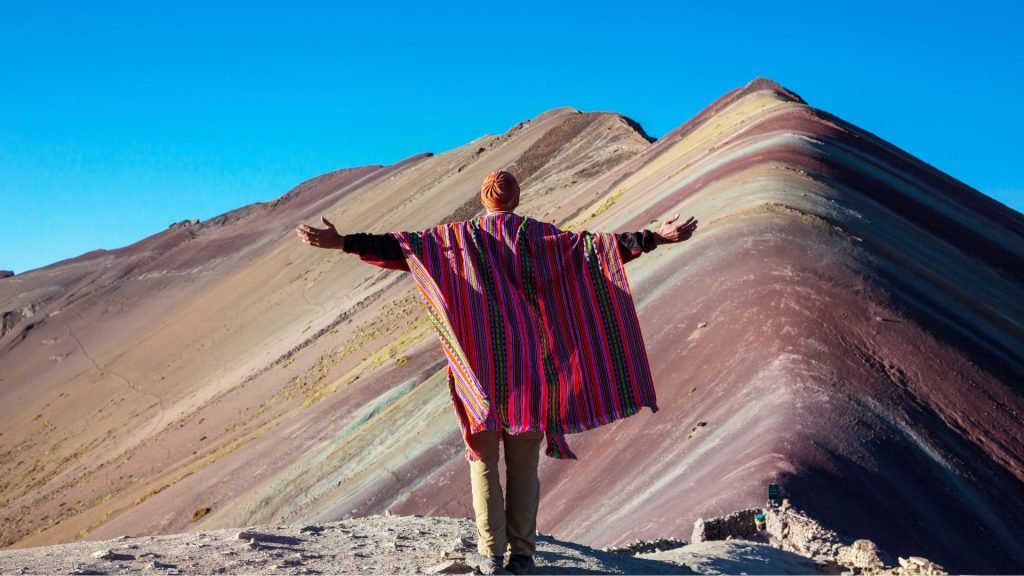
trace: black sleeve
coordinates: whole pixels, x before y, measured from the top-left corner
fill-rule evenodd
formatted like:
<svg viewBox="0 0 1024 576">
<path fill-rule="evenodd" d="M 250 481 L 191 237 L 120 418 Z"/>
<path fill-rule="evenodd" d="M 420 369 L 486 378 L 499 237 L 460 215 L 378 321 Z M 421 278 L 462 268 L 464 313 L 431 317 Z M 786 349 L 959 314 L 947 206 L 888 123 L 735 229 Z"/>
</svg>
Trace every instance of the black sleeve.
<svg viewBox="0 0 1024 576">
<path fill-rule="evenodd" d="M 405 257 L 397 240 L 391 234 L 377 234 L 357 233 L 345 235 L 344 246 L 343 250 L 348 253 L 353 253 L 382 261 L 404 261 Z"/>
<path fill-rule="evenodd" d="M 624 263 L 630 261 L 649 251 L 653 250 L 657 245 L 656 238 L 653 232 L 649 230 L 644 230 L 640 232 L 636 232 L 617 234 L 617 242 L 621 257 Z"/>
</svg>

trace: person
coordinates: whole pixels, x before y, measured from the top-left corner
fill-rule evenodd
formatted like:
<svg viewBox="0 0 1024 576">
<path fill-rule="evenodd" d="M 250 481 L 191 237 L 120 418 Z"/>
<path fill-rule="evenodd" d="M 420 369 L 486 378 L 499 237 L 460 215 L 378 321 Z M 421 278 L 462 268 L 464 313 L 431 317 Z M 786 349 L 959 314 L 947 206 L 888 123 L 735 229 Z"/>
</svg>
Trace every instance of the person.
<svg viewBox="0 0 1024 576">
<path fill-rule="evenodd" d="M 699 223 L 692 217 L 678 225 L 678 214 L 664 222 L 658 230 L 615 234 L 567 231 L 514 213 L 520 198 L 519 184 L 511 173 L 499 170 L 487 176 L 481 187 L 481 201 L 487 213 L 472 220 L 444 224 L 419 232 L 340 234 L 332 223 L 322 216 L 323 229 L 300 224 L 296 233 L 305 244 L 320 248 L 345 250 L 371 265 L 412 272 L 448 360 L 448 384 L 469 460 L 479 555 L 471 563 L 483 573 L 525 573 L 533 569 L 539 492 L 538 468 L 541 443 L 546 439 L 548 456 L 575 459 L 564 434 L 587 430 L 636 413 L 644 406 L 657 410 L 650 370 L 623 264 L 661 245 L 689 240 Z M 506 495 L 502 494 L 498 472 L 499 445 L 503 443 L 506 467 Z M 509 563 L 503 566 L 505 551 L 510 550 Z"/>
</svg>

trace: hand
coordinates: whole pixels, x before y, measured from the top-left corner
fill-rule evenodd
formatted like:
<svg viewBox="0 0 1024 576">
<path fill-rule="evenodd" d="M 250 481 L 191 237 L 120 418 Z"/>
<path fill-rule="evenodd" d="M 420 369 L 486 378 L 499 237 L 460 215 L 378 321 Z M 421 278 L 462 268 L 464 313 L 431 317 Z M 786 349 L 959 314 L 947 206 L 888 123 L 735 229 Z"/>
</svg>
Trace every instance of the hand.
<svg viewBox="0 0 1024 576">
<path fill-rule="evenodd" d="M 303 243 L 316 247 L 331 249 L 339 249 L 344 247 L 344 237 L 338 233 L 334 225 L 322 216 L 321 219 L 326 228 L 315 228 L 305 225 L 300 225 L 296 231 Z"/>
<path fill-rule="evenodd" d="M 661 225 L 655 234 L 658 244 L 675 243 L 684 241 L 689 239 L 697 227 L 698 221 L 692 216 L 682 224 L 674 224 L 680 215 L 676 214 Z"/>
</svg>

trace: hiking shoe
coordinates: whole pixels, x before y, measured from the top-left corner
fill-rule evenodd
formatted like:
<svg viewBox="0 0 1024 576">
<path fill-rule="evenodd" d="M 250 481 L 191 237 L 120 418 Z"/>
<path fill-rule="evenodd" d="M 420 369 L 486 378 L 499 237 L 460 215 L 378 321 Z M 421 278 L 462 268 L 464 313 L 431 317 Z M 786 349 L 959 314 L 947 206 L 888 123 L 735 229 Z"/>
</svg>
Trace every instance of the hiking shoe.
<svg viewBox="0 0 1024 576">
<path fill-rule="evenodd" d="M 473 553 L 466 558 L 466 565 L 476 570 L 479 574 L 488 575 L 502 575 L 509 574 L 502 568 L 503 562 L 503 556 L 486 556 Z"/>
<path fill-rule="evenodd" d="M 505 567 L 506 570 L 511 573 L 516 575 L 527 574 L 535 568 L 535 564 L 532 556 L 515 554 L 511 555 L 508 563 Z"/>
</svg>

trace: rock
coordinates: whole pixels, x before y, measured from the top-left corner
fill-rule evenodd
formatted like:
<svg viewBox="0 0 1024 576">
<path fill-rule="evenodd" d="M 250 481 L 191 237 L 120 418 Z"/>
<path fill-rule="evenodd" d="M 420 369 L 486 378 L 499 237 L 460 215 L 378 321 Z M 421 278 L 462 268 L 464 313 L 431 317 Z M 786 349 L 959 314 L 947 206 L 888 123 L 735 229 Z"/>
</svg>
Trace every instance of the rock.
<svg viewBox="0 0 1024 576">
<path fill-rule="evenodd" d="M 112 561 L 135 560 L 134 556 L 127 554 L 118 553 L 110 549 L 101 549 L 93 552 L 91 556 L 96 559 Z"/>
<path fill-rule="evenodd" d="M 0 279 L 11 277 L 15 275 L 13 271 L 7 270 L 0 270 Z"/>
<path fill-rule="evenodd" d="M 425 568 L 421 571 L 425 574 L 473 574 L 475 571 L 464 562 L 460 560 L 451 560 Z"/>
<path fill-rule="evenodd" d="M 39 305 L 35 304 L 30 304 L 21 308 L 5 311 L 0 314 L 0 337 L 2 337 L 11 331 L 24 320 L 33 316 L 40 310 Z M 25 327 L 24 332 L 26 332 L 34 327 L 35 323 L 30 323 Z"/>
<path fill-rule="evenodd" d="M 840 547 L 836 556 L 836 562 L 843 566 L 862 570 L 867 569 L 881 568 L 885 565 L 879 556 L 877 545 L 873 542 L 865 539 L 861 539 L 855 541 L 852 545 Z"/>
<path fill-rule="evenodd" d="M 621 555 L 634 556 L 640 554 L 645 554 L 666 551 L 686 546 L 686 542 L 673 538 L 659 538 L 652 540 L 646 541 L 638 539 L 632 543 L 616 547 L 605 547 L 603 551 Z"/>
<path fill-rule="evenodd" d="M 698 518 L 694 523 L 693 530 L 691 536 L 690 541 L 694 543 L 700 543 L 706 541 L 706 521 L 702 518 Z"/>
<path fill-rule="evenodd" d="M 266 536 L 255 531 L 247 530 L 242 530 L 236 534 L 235 538 L 239 540 L 258 540 L 262 537 Z"/>
<path fill-rule="evenodd" d="M 923 557 L 912 556 L 907 558 L 899 557 L 898 561 L 901 568 L 894 569 L 893 573 L 898 573 L 907 576 L 919 575 L 940 576 L 947 574 L 941 566 L 937 565 Z"/>
<path fill-rule="evenodd" d="M 204 506 L 196 509 L 193 513 L 192 518 L 192 522 L 196 522 L 198 521 L 207 515 L 212 511 L 212 508 L 208 506 Z"/>
<path fill-rule="evenodd" d="M 766 532 L 773 546 L 808 557 L 831 559 L 837 556 L 839 549 L 843 547 L 843 543 L 835 532 L 824 527 L 811 518 L 798 512 L 792 508 L 785 509 L 781 508 L 769 508 L 764 511 L 766 518 Z"/>
<path fill-rule="evenodd" d="M 450 543 L 449 548 L 450 552 L 470 552 L 476 549 L 475 543 L 467 538 L 460 538 Z"/>
<path fill-rule="evenodd" d="M 169 229 L 186 228 L 198 225 L 200 221 L 197 219 L 188 219 L 173 223 L 168 226 Z"/>
<path fill-rule="evenodd" d="M 695 522 L 690 542 L 697 543 L 707 541 L 725 540 L 731 538 L 749 538 L 754 536 L 759 532 L 754 519 L 761 509 L 749 509 L 736 512 L 725 516 L 709 519 L 700 518 Z M 707 422 L 701 421 L 696 426 L 700 427 L 706 426 Z"/>
</svg>

